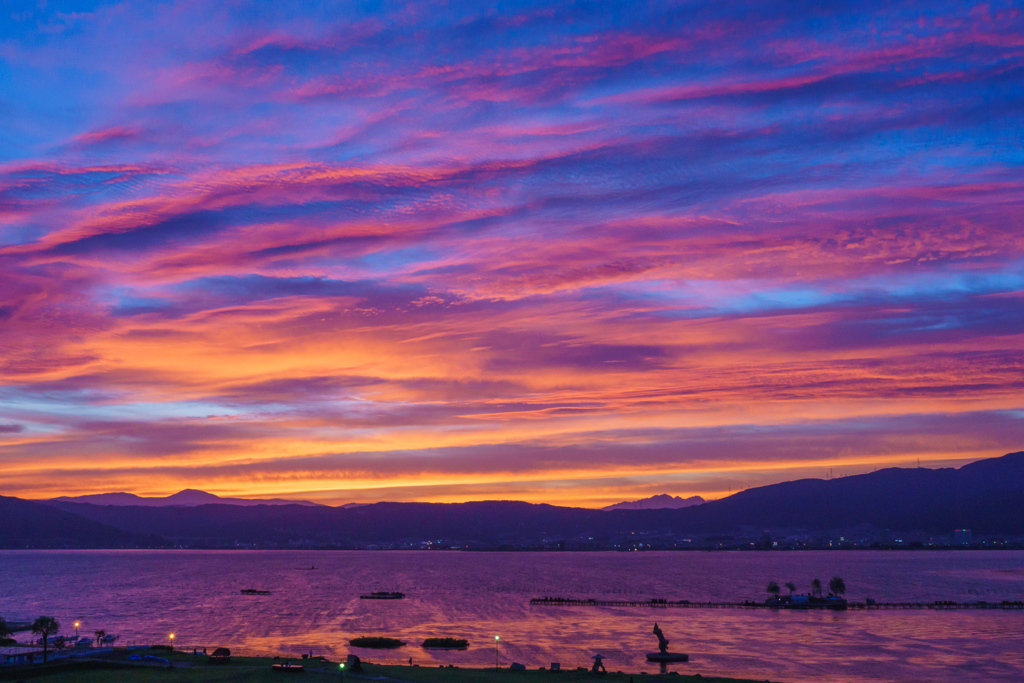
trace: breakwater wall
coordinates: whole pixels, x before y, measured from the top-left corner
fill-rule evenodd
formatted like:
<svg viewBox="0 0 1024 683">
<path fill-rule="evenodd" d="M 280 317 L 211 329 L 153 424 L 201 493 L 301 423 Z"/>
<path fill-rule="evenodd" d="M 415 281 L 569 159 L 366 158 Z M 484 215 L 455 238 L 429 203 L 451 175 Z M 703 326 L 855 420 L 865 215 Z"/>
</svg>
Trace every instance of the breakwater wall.
<svg viewBox="0 0 1024 683">
<path fill-rule="evenodd" d="M 773 609 L 806 610 L 810 609 L 843 610 L 952 610 L 975 609 L 1024 610 L 1024 601 L 988 602 L 984 601 L 968 602 L 943 601 L 925 602 L 876 602 L 872 601 L 835 603 L 761 603 L 752 601 L 736 602 L 697 602 L 685 600 L 675 601 L 653 599 L 645 601 L 556 598 L 532 598 L 529 604 L 539 606 L 572 607 L 628 607 L 706 609 Z"/>
</svg>

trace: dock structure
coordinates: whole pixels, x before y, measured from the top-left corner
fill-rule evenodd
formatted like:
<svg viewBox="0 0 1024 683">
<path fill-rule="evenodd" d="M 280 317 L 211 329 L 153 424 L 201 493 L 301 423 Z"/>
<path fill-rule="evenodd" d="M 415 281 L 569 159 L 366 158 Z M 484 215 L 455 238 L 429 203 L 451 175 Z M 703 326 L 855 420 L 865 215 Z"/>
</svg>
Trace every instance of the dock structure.
<svg viewBox="0 0 1024 683">
<path fill-rule="evenodd" d="M 8 621 L 7 624 L 9 631 L 13 633 L 18 632 L 28 631 L 32 629 L 33 621 Z"/>
<path fill-rule="evenodd" d="M 838 611 L 845 610 L 958 610 L 970 609 L 1009 610 L 1024 610 L 1024 601 L 1011 601 L 991 602 L 983 601 L 967 602 L 945 601 L 923 602 L 877 602 L 873 601 L 857 602 L 797 604 L 787 603 L 768 603 L 751 601 L 737 602 L 722 602 L 652 599 L 646 601 L 632 600 L 607 600 L 546 597 L 531 599 L 530 605 L 562 607 L 628 607 L 706 609 L 757 609 L 796 610 L 821 609 Z"/>
</svg>

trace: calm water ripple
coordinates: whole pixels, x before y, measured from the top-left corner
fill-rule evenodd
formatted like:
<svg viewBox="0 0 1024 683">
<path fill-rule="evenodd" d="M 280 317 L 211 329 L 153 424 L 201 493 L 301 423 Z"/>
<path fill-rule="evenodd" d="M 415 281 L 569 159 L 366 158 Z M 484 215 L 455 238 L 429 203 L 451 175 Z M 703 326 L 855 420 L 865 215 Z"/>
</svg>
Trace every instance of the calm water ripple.
<svg viewBox="0 0 1024 683">
<path fill-rule="evenodd" d="M 173 631 L 179 644 L 283 653 L 307 652 L 336 655 L 351 651 L 371 659 L 494 666 L 494 635 L 501 635 L 497 656 L 504 665 L 516 660 L 534 668 L 558 660 L 563 667 L 589 664 L 591 654 L 602 653 L 610 670 L 657 671 L 644 661 L 644 653 L 657 648 L 650 629 L 657 620 L 676 650 L 691 654 L 691 663 L 677 666 L 683 672 L 789 681 L 1024 681 L 1024 611 L 905 612 L 793 612 L 627 608 L 570 608 L 530 607 L 529 598 L 537 596 L 624 597 L 730 601 L 763 598 L 767 581 L 793 581 L 805 593 L 812 578 L 844 577 L 852 600 L 1024 600 L 1024 552 L 834 552 L 520 553 L 232 551 L 4 551 L 0 553 L 0 615 L 15 621 L 53 614 L 67 627 L 79 618 L 84 635 L 101 628 L 121 636 L 119 644 L 164 642 Z M 349 648 L 347 639 L 363 634 L 402 637 L 410 645 L 385 654 Z M 418 647 L 423 638 L 436 635 L 466 637 L 473 645 L 465 652 L 429 653 Z M 365 601 L 357 595 L 372 590 L 401 590 L 410 596 L 403 601 Z M 242 596 L 241 588 L 270 589 L 271 596 Z"/>
</svg>

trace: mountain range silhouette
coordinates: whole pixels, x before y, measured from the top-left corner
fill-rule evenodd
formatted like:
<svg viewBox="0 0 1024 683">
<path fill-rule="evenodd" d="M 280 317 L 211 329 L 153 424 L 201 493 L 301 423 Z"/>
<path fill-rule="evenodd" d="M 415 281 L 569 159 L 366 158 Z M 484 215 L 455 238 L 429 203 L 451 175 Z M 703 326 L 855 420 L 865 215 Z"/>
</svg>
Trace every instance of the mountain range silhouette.
<svg viewBox="0 0 1024 683">
<path fill-rule="evenodd" d="M 174 494 L 164 497 L 142 497 L 131 493 L 119 492 L 86 495 L 74 497 L 65 496 L 52 499 L 54 501 L 80 503 L 87 503 L 95 505 L 136 506 L 162 507 L 167 506 L 192 507 L 210 504 L 224 504 L 245 506 L 266 505 L 285 505 L 294 504 L 312 506 L 319 504 L 308 501 L 275 498 L 271 499 L 257 499 L 227 498 L 196 489 L 185 489 Z"/>
<path fill-rule="evenodd" d="M 188 506 L 181 504 L 99 504 L 64 500 L 32 501 L 0 496 L 0 547 L 118 547 L 165 543 L 258 543 L 285 544 L 301 538 L 306 544 L 344 547 L 422 539 L 456 539 L 486 544 L 531 543 L 554 539 L 613 538 L 642 535 L 757 533 L 781 529 L 812 533 L 838 529 L 882 529 L 951 535 L 953 528 L 969 528 L 978 535 L 1024 535 L 1024 451 L 952 468 L 890 468 L 871 473 L 828 480 L 805 479 L 749 489 L 719 500 L 683 508 L 594 510 L 510 501 L 454 503 L 378 503 L 353 507 L 335 507 L 275 501 L 238 504 L 200 492 L 189 492 L 177 500 L 200 502 L 214 497 L 214 502 Z"/>
<path fill-rule="evenodd" d="M 667 494 L 659 494 L 654 496 L 634 501 L 621 502 L 601 508 L 606 511 L 620 509 L 676 509 L 698 505 L 706 502 L 701 496 L 695 496 L 684 498 Z"/>
</svg>

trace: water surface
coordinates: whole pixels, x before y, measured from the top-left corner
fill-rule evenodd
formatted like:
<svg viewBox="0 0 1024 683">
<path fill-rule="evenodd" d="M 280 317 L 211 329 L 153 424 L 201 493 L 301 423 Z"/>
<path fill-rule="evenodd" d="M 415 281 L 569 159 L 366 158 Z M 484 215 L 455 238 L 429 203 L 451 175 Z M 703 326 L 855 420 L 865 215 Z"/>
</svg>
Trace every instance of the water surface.
<svg viewBox="0 0 1024 683">
<path fill-rule="evenodd" d="M 336 656 L 351 651 L 378 660 L 494 666 L 494 635 L 501 635 L 497 655 L 502 664 L 518 661 L 532 668 L 558 661 L 565 667 L 588 665 L 592 654 L 602 653 L 610 670 L 657 671 L 645 662 L 644 653 L 658 649 L 650 628 L 658 621 L 675 650 L 690 653 L 691 663 L 675 667 L 681 672 L 789 681 L 1024 681 L 1024 611 L 792 612 L 631 608 L 570 608 L 530 607 L 531 596 L 623 597 L 730 601 L 763 598 L 767 581 L 793 581 L 805 593 L 812 578 L 844 577 L 851 600 L 1024 600 L 1024 552 L 740 552 L 538 553 L 250 551 L 1 551 L 0 556 L 0 615 L 12 621 L 53 614 L 68 628 L 77 618 L 86 634 L 100 628 L 121 635 L 120 644 L 165 642 L 172 631 L 178 644 L 280 653 L 314 652 Z M 408 640 L 409 646 L 385 654 L 348 648 L 349 637 L 384 634 Z M 463 636 L 473 644 L 466 652 L 429 653 L 417 647 L 424 637 Z M 361 601 L 358 594 L 373 590 L 401 590 L 410 596 L 402 601 Z M 242 596 L 241 588 L 270 589 L 271 596 Z"/>
</svg>

